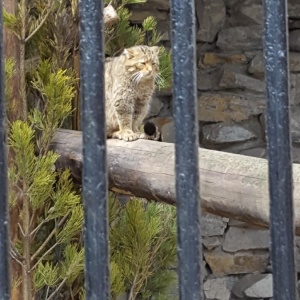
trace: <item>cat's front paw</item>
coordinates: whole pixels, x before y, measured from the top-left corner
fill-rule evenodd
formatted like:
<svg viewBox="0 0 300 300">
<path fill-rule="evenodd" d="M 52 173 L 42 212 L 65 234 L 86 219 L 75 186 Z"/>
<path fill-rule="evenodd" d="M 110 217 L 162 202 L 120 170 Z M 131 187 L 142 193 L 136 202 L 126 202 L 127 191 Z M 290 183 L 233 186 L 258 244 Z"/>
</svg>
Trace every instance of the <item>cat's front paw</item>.
<svg viewBox="0 0 300 300">
<path fill-rule="evenodd" d="M 122 130 L 115 132 L 112 134 L 112 138 L 118 139 L 126 141 L 132 141 L 136 140 L 140 138 L 140 134 L 138 133 L 134 133 L 133 131 L 129 130 Z"/>
</svg>

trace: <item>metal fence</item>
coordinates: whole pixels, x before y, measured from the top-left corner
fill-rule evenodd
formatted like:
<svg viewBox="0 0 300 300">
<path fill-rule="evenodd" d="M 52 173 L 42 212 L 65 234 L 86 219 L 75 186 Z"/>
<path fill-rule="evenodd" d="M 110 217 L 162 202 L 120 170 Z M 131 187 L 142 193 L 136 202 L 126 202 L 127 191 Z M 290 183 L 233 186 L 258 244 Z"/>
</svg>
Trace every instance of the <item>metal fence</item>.
<svg viewBox="0 0 300 300">
<path fill-rule="evenodd" d="M 104 107 L 104 55 L 103 18 L 103 0 L 80 0 L 81 79 L 83 110 L 83 193 L 85 213 L 85 267 L 86 299 L 91 300 L 102 300 L 109 299 L 109 272 L 107 192 L 106 145 Z M 289 124 L 289 72 L 288 55 L 287 0 L 264 0 L 264 50 L 266 62 L 267 122 L 270 194 L 271 203 L 270 207 L 271 251 L 274 294 L 274 300 L 296 300 L 296 291 L 294 252 L 294 235 L 292 181 L 291 144 Z M 201 259 L 201 241 L 198 160 L 198 135 L 196 101 L 197 96 L 196 81 L 195 11 L 194 1 L 186 0 L 171 0 L 172 34 L 174 111 L 176 135 L 176 187 L 178 202 L 178 234 L 179 282 L 180 300 L 202 300 L 200 263 Z M 0 119 L 0 299 L 9 299 L 9 255 L 7 185 L 6 120 L 5 116 L 2 9 L 0 5 Z"/>
</svg>

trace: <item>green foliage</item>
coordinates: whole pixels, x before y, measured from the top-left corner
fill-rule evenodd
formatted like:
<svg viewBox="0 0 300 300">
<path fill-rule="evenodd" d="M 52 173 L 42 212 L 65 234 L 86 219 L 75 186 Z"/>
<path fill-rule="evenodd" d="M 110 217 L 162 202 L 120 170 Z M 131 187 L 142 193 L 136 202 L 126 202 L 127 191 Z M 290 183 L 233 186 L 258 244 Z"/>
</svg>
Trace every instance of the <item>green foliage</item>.
<svg viewBox="0 0 300 300">
<path fill-rule="evenodd" d="M 161 36 L 157 30 L 157 20 L 152 16 L 147 17 L 142 23 L 141 26 L 131 24 L 130 19 L 132 14 L 126 6 L 127 4 L 138 3 L 144 3 L 147 1 L 135 0 L 123 0 L 121 1 L 115 1 L 118 6 L 117 12 L 120 19 L 118 23 L 109 28 L 106 28 L 105 32 L 106 40 L 105 47 L 106 45 L 106 54 L 109 56 L 114 56 L 118 55 L 126 48 L 137 45 L 146 44 L 150 46 L 156 45 L 161 41 Z M 171 54 L 163 47 L 161 47 L 160 56 L 160 72 L 158 77 L 157 84 L 159 89 L 171 87 L 172 78 L 171 59 Z"/>
<path fill-rule="evenodd" d="M 42 291 L 46 288 L 47 292 L 42 298 L 47 299 L 53 296 L 65 285 L 71 285 L 83 271 L 83 249 L 78 239 L 81 233 L 83 221 L 83 209 L 80 197 L 75 191 L 69 170 L 57 171 L 54 166 L 59 156 L 48 148 L 55 132 L 61 125 L 63 121 L 71 112 L 71 101 L 74 94 L 74 77 L 67 75 L 65 70 L 53 69 L 49 61 L 42 61 L 33 74 L 32 89 L 39 93 L 42 102 L 39 108 L 34 109 L 30 114 L 28 122 L 17 120 L 11 124 L 9 136 L 9 148 L 13 154 L 9 172 L 10 184 L 10 199 L 11 207 L 17 204 L 20 190 L 23 194 L 22 200 L 24 204 L 20 212 L 20 238 L 17 243 L 12 246 L 25 262 L 29 258 L 32 263 L 31 267 L 33 274 L 34 287 L 35 293 Z M 55 254 L 57 249 L 63 249 L 63 257 L 58 260 Z M 25 243 L 29 243 L 30 253 L 25 252 Z M 7 75 L 13 67 L 7 63 Z M 26 238 L 25 231 L 30 238 Z"/>
<path fill-rule="evenodd" d="M 5 95 L 6 99 L 11 99 L 13 91 L 11 86 L 9 83 L 12 79 L 16 72 L 15 67 L 15 63 L 14 59 L 10 58 L 6 59 L 5 60 L 5 76 L 6 80 L 5 87 Z"/>
<path fill-rule="evenodd" d="M 33 284 L 33 295 L 38 299 L 51 299 L 61 291 L 71 291 L 72 297 L 84 298 L 83 276 L 84 250 L 82 243 L 83 209 L 80 196 L 75 189 L 69 170 L 61 171 L 54 168 L 59 155 L 50 150 L 50 143 L 55 133 L 78 106 L 74 101 L 78 96 L 76 66 L 78 62 L 78 0 L 27 0 L 26 5 L 27 10 L 23 16 L 20 4 L 15 16 L 4 10 L 4 23 L 16 36 L 20 40 L 25 40 L 26 97 L 32 108 L 26 122 L 18 120 L 9 125 L 9 146 L 12 156 L 9 172 L 9 195 L 11 208 L 19 205 L 19 225 L 18 239 L 11 246 L 14 253 L 19 254 L 14 258 L 21 264 L 30 262 Z M 174 279 L 174 272 L 170 270 L 176 262 L 175 209 L 166 205 L 156 204 L 134 199 L 123 208 L 115 197 L 109 196 L 109 214 L 111 262 L 110 266 L 112 298 L 125 292 L 149 300 L 153 295 L 158 299 L 166 298 L 165 290 Z M 106 55 L 117 55 L 126 47 L 140 44 L 157 45 L 161 38 L 157 31 L 157 21 L 150 15 L 139 25 L 131 25 L 130 20 L 131 13 L 128 8 L 128 4 L 145 3 L 147 0 L 113 0 L 112 4 L 117 10 L 121 21 L 106 30 Z M 165 48 L 161 47 L 160 56 L 160 74 L 156 82 L 159 88 L 169 87 L 171 80 L 171 55 Z M 7 58 L 5 65 L 7 83 L 12 80 L 15 73 L 15 61 Z M 12 92 L 8 83 L 6 87 L 6 98 L 11 98 Z M 14 285 L 24 281 L 20 278 L 15 278 Z M 22 25 L 26 26 L 25 35 L 23 30 Z"/>
<path fill-rule="evenodd" d="M 171 269 L 175 264 L 176 260 L 176 221 L 175 208 L 163 204 L 151 203 L 136 199 L 129 201 L 123 209 L 116 199 L 110 198 L 110 217 L 114 216 L 114 220 L 110 222 L 111 226 L 110 237 L 111 265 L 111 276 L 113 279 L 111 287 L 113 296 L 120 294 L 120 287 L 126 287 L 123 291 L 129 293 L 135 297 L 138 295 L 143 299 L 149 299 L 160 294 L 164 294 L 167 288 L 175 280 L 174 273 Z"/>
<path fill-rule="evenodd" d="M 157 80 L 157 84 L 159 88 L 160 89 L 164 89 L 171 88 L 172 82 L 172 62 L 171 53 L 167 51 L 166 50 L 164 47 L 161 47 L 160 50 L 160 55 L 159 59 L 160 63 L 160 73 Z"/>
<path fill-rule="evenodd" d="M 59 280 L 59 271 L 58 267 L 49 262 L 44 263 L 46 264 L 42 263 L 39 263 L 34 274 L 34 281 L 35 287 L 37 291 L 46 286 L 52 287 L 56 285 Z"/>
<path fill-rule="evenodd" d="M 9 29 L 16 34 L 16 36 L 20 38 L 20 20 L 19 16 L 15 16 L 15 15 L 8 12 L 4 9 L 3 10 L 3 20 L 5 27 Z"/>
<path fill-rule="evenodd" d="M 57 129 L 61 127 L 65 119 L 70 113 L 72 109 L 72 100 L 75 94 L 74 87 L 75 82 L 74 77 L 68 75 L 66 70 L 59 69 L 53 72 L 51 63 L 48 61 L 41 62 L 37 69 L 33 75 L 32 86 L 40 95 L 41 103 L 39 108 L 34 108 L 29 116 L 29 120 L 35 128 L 43 132 L 42 137 L 38 140 L 37 147 L 42 153 L 49 147 L 50 141 Z"/>
</svg>

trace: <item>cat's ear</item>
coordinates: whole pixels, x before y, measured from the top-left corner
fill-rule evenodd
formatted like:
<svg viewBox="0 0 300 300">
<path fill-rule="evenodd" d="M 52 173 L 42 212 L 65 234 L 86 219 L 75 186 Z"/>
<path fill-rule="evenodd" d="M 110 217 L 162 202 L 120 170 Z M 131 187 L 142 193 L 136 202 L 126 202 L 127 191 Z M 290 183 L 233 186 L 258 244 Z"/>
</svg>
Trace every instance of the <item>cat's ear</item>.
<svg viewBox="0 0 300 300">
<path fill-rule="evenodd" d="M 159 54 L 160 50 L 160 47 L 158 46 L 152 46 L 151 49 L 155 54 Z"/>
<path fill-rule="evenodd" d="M 126 56 L 127 58 L 129 54 L 127 49 L 124 49 L 122 55 Z"/>
<path fill-rule="evenodd" d="M 130 58 L 133 57 L 133 53 L 132 53 L 131 49 L 124 49 L 123 53 L 121 54 L 125 55 L 126 58 Z"/>
</svg>

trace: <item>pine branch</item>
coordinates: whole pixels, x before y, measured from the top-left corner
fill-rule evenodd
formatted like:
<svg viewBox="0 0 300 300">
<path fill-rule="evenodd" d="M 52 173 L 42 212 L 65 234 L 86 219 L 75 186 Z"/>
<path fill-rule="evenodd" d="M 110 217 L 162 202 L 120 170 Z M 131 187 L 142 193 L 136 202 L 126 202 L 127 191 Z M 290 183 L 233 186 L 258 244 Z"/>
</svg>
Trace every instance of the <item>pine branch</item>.
<svg viewBox="0 0 300 300">
<path fill-rule="evenodd" d="M 67 281 L 67 277 L 66 276 L 63 280 L 51 295 L 47 298 L 46 299 L 46 300 L 50 300 L 53 299 L 63 286 L 66 282 Z"/>
<path fill-rule="evenodd" d="M 35 234 L 36 234 L 43 225 L 50 221 L 50 220 L 46 218 L 45 220 L 44 218 L 42 222 L 41 220 L 41 223 L 37 226 L 36 227 L 34 230 L 32 230 L 30 234 L 32 238 Z"/>
<path fill-rule="evenodd" d="M 30 231 L 30 201 L 28 196 L 24 192 L 23 201 L 23 228 L 24 232 L 23 235 L 23 254 L 24 258 L 23 271 L 23 294 L 24 300 L 31 300 L 32 298 L 32 291 L 31 268 L 31 253 L 30 248 L 31 244 Z M 27 186 L 25 182 L 23 184 L 23 191 L 27 191 Z"/>
<path fill-rule="evenodd" d="M 25 40 L 26 36 L 27 18 L 27 4 L 26 0 L 21 0 L 20 5 L 20 18 L 21 22 L 20 39 L 20 58 L 19 56 L 20 62 L 19 61 L 20 71 L 20 93 L 22 104 L 22 108 L 23 112 L 22 114 L 23 120 L 27 121 L 27 114 L 28 108 L 27 103 L 26 86 L 25 55 Z"/>
<path fill-rule="evenodd" d="M 10 256 L 18 263 L 23 267 L 24 265 L 22 261 L 24 261 L 24 259 L 16 249 L 13 245 L 11 241 L 10 254 Z"/>
<path fill-rule="evenodd" d="M 134 300 L 136 299 L 136 295 L 139 293 L 135 291 L 136 285 L 137 285 L 137 281 L 139 273 L 138 271 L 136 274 L 130 290 L 130 294 L 129 295 L 128 300 Z"/>
<path fill-rule="evenodd" d="M 57 231 L 57 227 L 58 227 L 59 228 L 61 227 L 68 217 L 69 215 L 69 213 L 61 219 L 58 225 L 58 226 L 53 229 L 52 231 L 46 239 L 38 249 L 31 257 L 31 262 L 33 262 L 36 258 L 43 250 L 48 243 L 55 234 Z"/>
<path fill-rule="evenodd" d="M 18 226 L 22 236 L 23 238 L 25 235 L 25 234 L 22 227 L 20 223 L 18 223 Z"/>
<path fill-rule="evenodd" d="M 31 269 L 32 272 L 43 260 L 55 247 L 59 245 L 59 243 L 57 242 L 52 246 L 45 252 L 43 254 L 40 258 Z"/>
<path fill-rule="evenodd" d="M 50 14 L 52 10 L 51 11 L 51 7 L 49 4 L 49 7 L 48 7 L 46 15 L 44 17 L 34 30 L 25 38 L 25 43 L 26 43 L 40 30 L 46 21 Z"/>
</svg>

